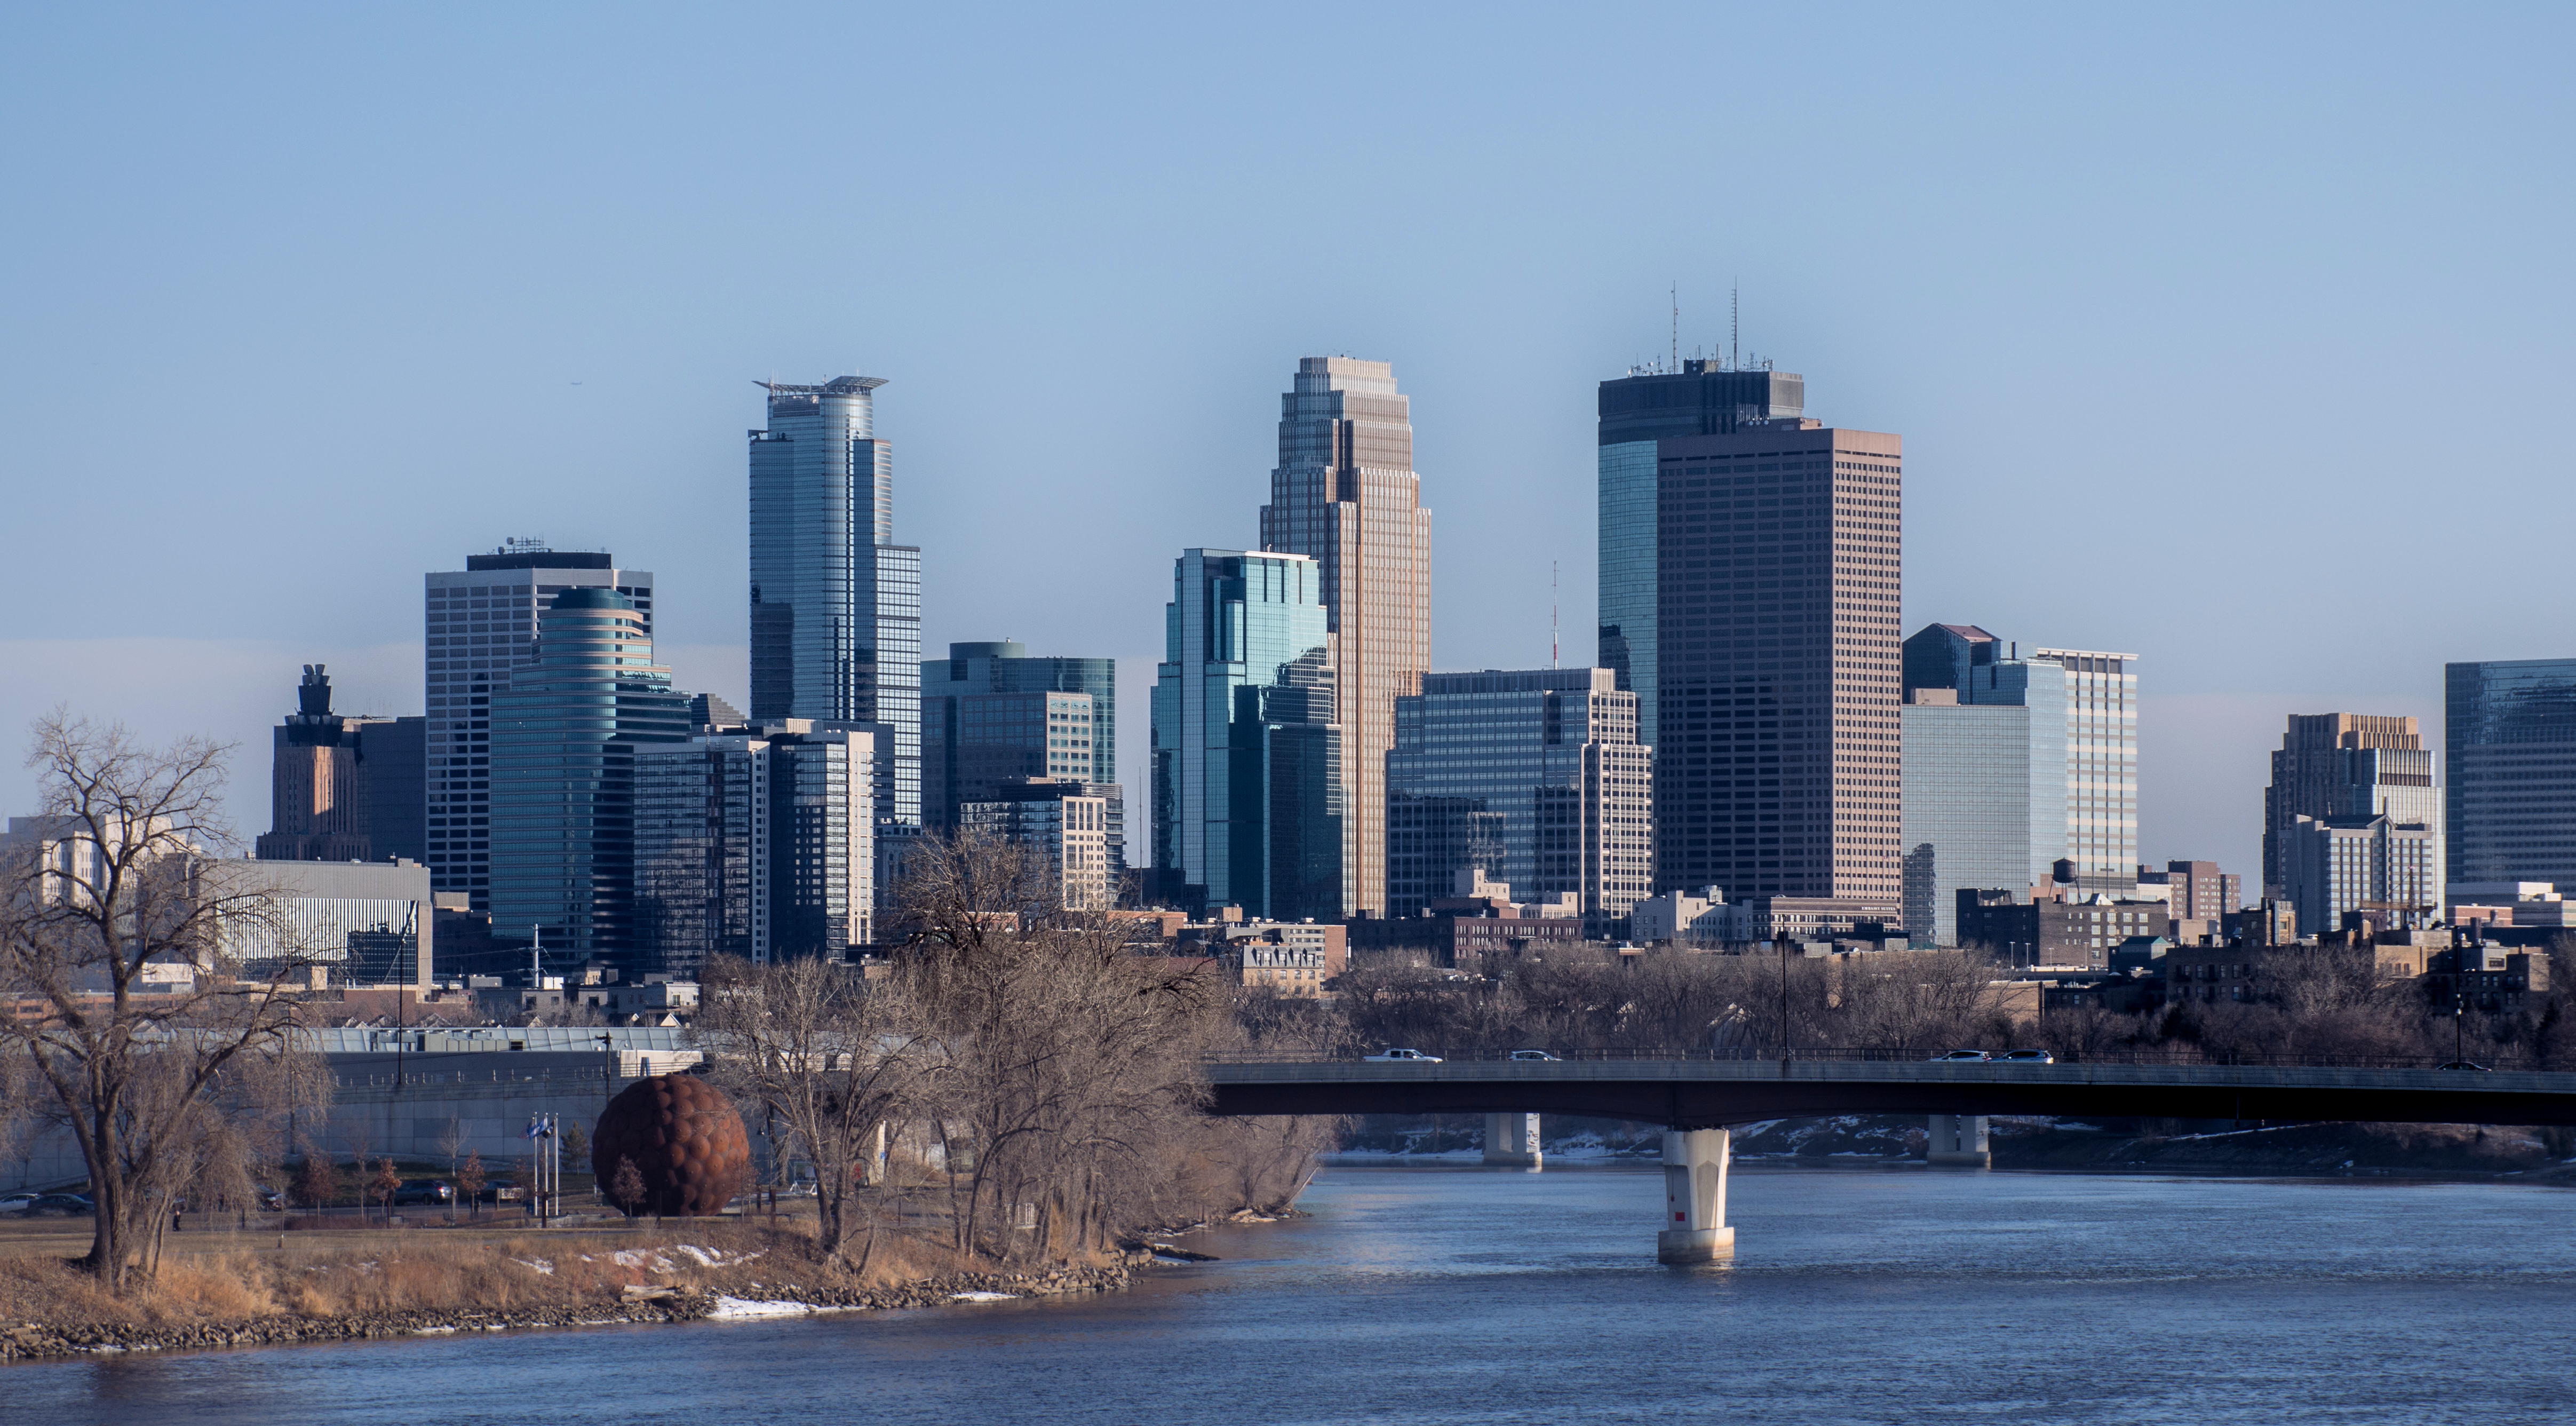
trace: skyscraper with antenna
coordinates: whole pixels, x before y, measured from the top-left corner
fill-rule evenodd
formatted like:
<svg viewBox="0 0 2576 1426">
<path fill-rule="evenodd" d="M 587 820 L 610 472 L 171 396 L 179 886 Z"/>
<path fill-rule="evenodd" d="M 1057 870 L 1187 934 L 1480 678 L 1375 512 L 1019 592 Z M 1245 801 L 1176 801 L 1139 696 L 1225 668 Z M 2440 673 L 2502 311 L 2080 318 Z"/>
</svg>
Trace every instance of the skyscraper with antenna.
<svg viewBox="0 0 2576 1426">
<path fill-rule="evenodd" d="M 893 543 L 891 449 L 873 431 L 873 393 L 885 379 L 846 375 L 816 386 L 758 381 L 767 392 L 768 426 L 749 432 L 751 717 L 759 723 L 790 718 L 887 727 L 893 752 L 879 767 L 876 806 L 880 825 L 920 827 L 920 550 Z"/>
<path fill-rule="evenodd" d="M 1803 377 L 1790 373 L 1735 368 L 1731 360 L 1676 358 L 1672 370 L 1636 372 L 1600 383 L 1598 395 L 1598 663 L 1618 674 L 1618 687 L 1639 694 L 1639 741 L 1653 746 L 1657 739 L 1657 441 L 1675 437 L 1728 434 L 1747 422 L 1799 417 L 1804 409 Z"/>
</svg>

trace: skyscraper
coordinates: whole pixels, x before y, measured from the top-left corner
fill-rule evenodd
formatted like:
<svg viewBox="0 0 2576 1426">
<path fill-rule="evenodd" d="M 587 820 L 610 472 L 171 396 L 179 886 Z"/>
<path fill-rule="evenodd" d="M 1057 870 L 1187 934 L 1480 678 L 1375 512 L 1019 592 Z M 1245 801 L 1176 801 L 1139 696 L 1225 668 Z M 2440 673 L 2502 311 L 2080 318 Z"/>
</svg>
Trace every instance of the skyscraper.
<svg viewBox="0 0 2576 1426">
<path fill-rule="evenodd" d="M 1116 785 L 1116 672 L 1113 658 L 1032 657 L 1015 641 L 951 643 L 949 657 L 921 662 L 924 824 L 935 831 L 954 828 L 962 803 L 988 799 L 1005 780 L 1032 777 L 1071 779 L 1092 785 L 1107 784 L 1109 840 L 1116 863 L 1110 876 L 1113 891 L 1126 873 L 1123 798 Z"/>
<path fill-rule="evenodd" d="M 921 822 L 920 737 L 920 557 L 918 548 L 893 544 L 891 447 L 873 434 L 873 392 L 884 380 L 849 375 L 815 386 L 766 383 L 768 427 L 749 432 L 751 717 L 760 722 L 790 718 L 889 725 L 893 733 L 893 797 L 875 809 L 879 822 L 917 828 Z"/>
<path fill-rule="evenodd" d="M 634 963 L 634 763 L 641 746 L 685 741 L 690 731 L 689 699 L 671 689 L 669 670 L 653 663 L 653 645 L 634 600 L 610 588 L 574 588 L 554 595 L 539 623 L 534 659 L 512 670 L 507 689 L 492 696 L 491 907 L 494 937 L 513 941 L 542 933 L 545 947 L 570 953 L 605 953 Z"/>
<path fill-rule="evenodd" d="M 423 784 L 425 751 L 423 718 L 344 716 L 331 710 L 331 685 L 323 664 L 305 665 L 298 691 L 298 710 L 273 730 L 271 831 L 256 839 L 256 855 L 263 860 L 354 861 L 423 860 L 425 823 Z"/>
<path fill-rule="evenodd" d="M 2430 831 L 2437 867 L 2441 865 L 2442 804 L 2435 773 L 2433 751 L 2424 745 L 2415 717 L 2333 713 L 2289 716 L 2282 746 L 2271 754 L 2271 781 L 2265 792 L 2263 883 L 2267 897 L 2289 896 L 2293 836 L 2300 818 L 2349 818 L 2385 814 L 2396 823 L 2422 825 Z"/>
<path fill-rule="evenodd" d="M 491 703 L 493 694 L 507 689 L 512 669 L 532 658 L 539 614 L 560 592 L 572 588 L 607 588 L 630 599 L 648 640 L 654 628 L 652 573 L 618 568 L 606 551 L 555 551 L 540 540 L 511 540 L 493 552 L 468 556 L 465 570 L 425 575 L 425 637 L 427 858 L 436 892 L 466 894 L 474 911 L 490 910 Z"/>
<path fill-rule="evenodd" d="M 1195 549 L 1176 560 L 1174 600 L 1166 607 L 1166 648 L 1152 702 L 1154 897 L 1195 911 L 1234 903 L 1257 918 L 1334 920 L 1343 915 L 1343 730 L 1332 721 L 1336 705 L 1320 563 L 1302 555 Z"/>
<path fill-rule="evenodd" d="M 1396 700 L 1396 746 L 1388 757 L 1388 915 L 1406 918 L 1451 895 L 1460 873 L 1474 868 L 1507 885 L 1516 902 L 1548 902 L 1575 893 L 1590 935 L 1605 938 L 1650 891 L 1652 852 L 1650 751 L 1635 740 L 1636 694 L 1616 689 L 1612 670 L 1582 668 L 1426 674 L 1421 693 Z"/>
<path fill-rule="evenodd" d="M 710 955 L 736 955 L 758 962 L 816 956 L 837 961 L 873 937 L 873 781 L 869 774 L 877 731 L 816 728 L 803 719 L 741 733 L 713 733 L 635 750 L 635 939 L 642 968 L 694 978 Z"/>
<path fill-rule="evenodd" d="M 1658 743 L 1656 713 L 1659 469 L 1655 444 L 1666 438 L 1733 433 L 1742 424 L 1803 415 L 1803 377 L 1764 369 L 1733 369 L 1719 361 L 1683 360 L 1680 372 L 1642 371 L 1600 383 L 1598 394 L 1598 512 L 1599 664 L 1618 675 L 1618 688 L 1639 694 L 1639 742 L 1652 746 Z"/>
<path fill-rule="evenodd" d="M 1667 436 L 1655 441 L 1655 726 L 1656 886 L 1661 890 L 1721 886 L 1732 896 L 1846 897 L 1893 905 L 1901 895 L 1898 616 L 1901 563 L 1901 438 L 1887 434 L 1830 428 L 1803 418 L 1738 419 L 1731 434 Z M 1628 647 L 1634 683 L 1638 648 Z"/>
<path fill-rule="evenodd" d="M 1284 395 L 1271 500 L 1261 511 L 1262 548 L 1305 555 L 1317 561 L 1331 641 L 1328 656 L 1339 701 L 1339 782 L 1343 793 L 1341 914 L 1385 912 L 1385 756 L 1393 744 L 1394 699 L 1417 692 L 1430 660 L 1430 512 L 1420 505 L 1420 480 L 1414 469 L 1408 398 L 1399 393 L 1389 363 L 1338 357 L 1302 358 L 1290 392 Z"/>
<path fill-rule="evenodd" d="M 2576 658 L 2456 663 L 2446 665 L 2447 818 L 2446 882 L 2453 883 L 2551 882 L 2564 894 L 2576 888 Z"/>
<path fill-rule="evenodd" d="M 1908 930 L 1918 939 L 1953 945 L 1958 890 L 2017 890 L 2050 880 L 2058 860 L 2070 861 L 2079 891 L 2128 897 L 2136 893 L 2136 678 L 2131 655 L 2036 648 L 2029 656 L 1975 625 L 1934 624 L 1919 631 L 1903 644 L 1903 849 Z"/>
</svg>

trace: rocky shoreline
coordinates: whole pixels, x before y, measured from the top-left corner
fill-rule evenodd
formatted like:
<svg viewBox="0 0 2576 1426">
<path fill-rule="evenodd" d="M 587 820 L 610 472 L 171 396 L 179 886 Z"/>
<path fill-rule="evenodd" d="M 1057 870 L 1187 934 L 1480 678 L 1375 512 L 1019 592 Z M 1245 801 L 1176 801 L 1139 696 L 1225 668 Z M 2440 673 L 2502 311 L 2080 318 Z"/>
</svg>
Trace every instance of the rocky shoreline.
<svg viewBox="0 0 2576 1426">
<path fill-rule="evenodd" d="M 715 1293 L 672 1289 L 643 1298 L 483 1311 L 399 1311 L 324 1318 L 284 1316 L 166 1326 L 24 1323 L 0 1326 L 0 1362 L 129 1352 L 304 1345 L 470 1332 L 689 1322 L 725 1316 L 726 1299 Z M 1131 1261 L 1101 1267 L 1059 1268 L 1030 1273 L 979 1272 L 924 1279 L 876 1290 L 817 1289 L 765 1291 L 760 1306 L 817 1311 L 888 1310 L 950 1305 L 956 1301 L 1049 1296 L 1119 1290 L 1133 1281 Z"/>
</svg>

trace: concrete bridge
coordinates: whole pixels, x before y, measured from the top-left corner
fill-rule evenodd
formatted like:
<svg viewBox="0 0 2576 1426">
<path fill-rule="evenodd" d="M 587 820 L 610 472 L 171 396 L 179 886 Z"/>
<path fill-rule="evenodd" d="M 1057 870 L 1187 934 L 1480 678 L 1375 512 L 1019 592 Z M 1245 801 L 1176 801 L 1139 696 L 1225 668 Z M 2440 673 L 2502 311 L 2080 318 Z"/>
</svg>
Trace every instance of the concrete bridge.
<svg viewBox="0 0 2576 1426">
<path fill-rule="evenodd" d="M 1983 1163 L 1986 1115 L 2576 1125 L 2576 1073 L 2311 1066 L 1963 1063 L 1860 1059 L 1677 1058 L 1556 1061 L 1452 1060 L 1439 1063 L 1336 1060 L 1215 1063 L 1206 1067 L 1218 1115 L 1486 1113 L 1490 1161 L 1536 1163 L 1536 1115 L 1569 1114 L 1665 1124 L 1666 1216 L 1658 1247 L 1664 1262 L 1700 1262 L 1732 1255 L 1734 1230 L 1724 1222 L 1731 1126 L 1771 1119 L 1861 1113 L 1925 1114 L 1930 1121 L 1932 1162 Z"/>
</svg>

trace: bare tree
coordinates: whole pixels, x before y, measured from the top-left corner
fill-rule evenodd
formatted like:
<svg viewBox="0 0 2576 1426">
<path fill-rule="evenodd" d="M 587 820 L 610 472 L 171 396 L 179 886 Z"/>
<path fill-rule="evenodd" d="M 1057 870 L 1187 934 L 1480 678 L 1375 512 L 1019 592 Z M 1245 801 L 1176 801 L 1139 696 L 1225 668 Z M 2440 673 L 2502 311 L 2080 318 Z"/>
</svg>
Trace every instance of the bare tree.
<svg viewBox="0 0 2576 1426">
<path fill-rule="evenodd" d="M 81 1264 L 121 1295 L 149 1230 L 187 1175 L 174 1169 L 226 1114 L 227 1076 L 255 1061 L 294 1054 L 294 1016 L 287 982 L 306 958 L 282 923 L 275 894 L 239 868 L 211 860 L 209 853 L 235 845 L 221 812 L 225 748 L 193 737 L 159 750 L 138 746 L 120 726 L 101 726 L 58 711 L 37 722 L 29 765 L 39 772 L 38 815 L 0 853 L 0 992 L 34 1011 L 0 1018 L 0 1045 L 31 1071 L 83 1155 L 95 1199 L 93 1244 Z"/>
<path fill-rule="evenodd" d="M 894 987 L 865 985 L 856 966 L 804 958 L 770 966 L 723 958 L 707 967 L 693 1038 L 707 1049 L 721 1082 L 754 1100 L 816 1166 L 819 1247 L 827 1257 L 839 1253 L 853 1233 L 853 1200 L 881 1124 L 908 1113 L 919 1090 L 941 1062 L 938 1048 L 922 1036 Z"/>
</svg>

